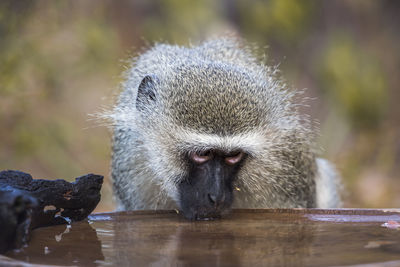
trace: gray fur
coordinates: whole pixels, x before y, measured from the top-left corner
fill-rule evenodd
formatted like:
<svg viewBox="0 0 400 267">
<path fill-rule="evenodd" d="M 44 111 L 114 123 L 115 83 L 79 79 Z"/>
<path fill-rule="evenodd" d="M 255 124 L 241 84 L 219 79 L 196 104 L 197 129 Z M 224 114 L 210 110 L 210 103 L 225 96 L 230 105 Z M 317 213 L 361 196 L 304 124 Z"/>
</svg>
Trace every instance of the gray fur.
<svg viewBox="0 0 400 267">
<path fill-rule="evenodd" d="M 322 160 L 316 160 L 312 147 L 313 134 L 309 122 L 298 114 L 296 106 L 293 102 L 294 92 L 289 91 L 277 74 L 277 70 L 259 63 L 251 53 L 251 49 L 234 39 L 223 38 L 202 43 L 198 46 L 186 47 L 162 44 L 158 44 L 134 60 L 127 74 L 123 90 L 116 106 L 109 116 L 113 119 L 114 131 L 112 165 L 112 176 L 115 194 L 119 209 L 179 209 L 178 196 L 176 185 L 184 177 L 187 167 L 182 157 L 189 151 L 216 148 L 226 150 L 243 149 L 249 154 L 236 182 L 234 208 L 270 208 L 335 207 L 340 204 L 336 184 L 336 175 Z M 136 109 L 136 99 L 138 87 L 142 80 L 147 75 L 154 77 L 156 101 L 150 102 Z"/>
</svg>

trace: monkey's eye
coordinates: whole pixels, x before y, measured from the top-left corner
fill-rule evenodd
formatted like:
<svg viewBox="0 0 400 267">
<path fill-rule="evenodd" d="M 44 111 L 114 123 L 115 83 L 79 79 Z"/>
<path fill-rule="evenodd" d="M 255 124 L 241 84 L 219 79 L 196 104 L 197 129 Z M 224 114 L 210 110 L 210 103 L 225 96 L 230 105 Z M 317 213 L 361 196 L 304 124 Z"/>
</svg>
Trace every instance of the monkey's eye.
<svg viewBox="0 0 400 267">
<path fill-rule="evenodd" d="M 190 158 L 194 163 L 201 164 L 205 162 L 206 162 L 212 158 L 212 154 L 210 150 L 202 152 L 194 152 L 190 153 Z"/>
<path fill-rule="evenodd" d="M 233 155 L 229 155 L 229 156 L 225 158 L 225 162 L 229 165 L 234 165 L 238 163 L 243 159 L 244 153 L 242 152 L 237 152 L 237 153 Z"/>
</svg>

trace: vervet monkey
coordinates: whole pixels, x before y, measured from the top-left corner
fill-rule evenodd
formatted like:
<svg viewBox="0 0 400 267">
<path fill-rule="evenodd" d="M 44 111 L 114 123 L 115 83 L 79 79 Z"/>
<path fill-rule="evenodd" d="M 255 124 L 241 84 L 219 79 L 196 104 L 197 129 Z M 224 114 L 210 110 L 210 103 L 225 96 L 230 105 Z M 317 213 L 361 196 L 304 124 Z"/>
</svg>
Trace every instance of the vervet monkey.
<svg viewBox="0 0 400 267">
<path fill-rule="evenodd" d="M 295 95 L 279 77 L 277 69 L 260 62 L 253 56 L 250 47 L 230 37 L 207 41 L 197 46 L 186 47 L 164 44 L 158 44 L 136 58 L 127 72 L 124 88 L 112 113 L 114 129 L 113 141 L 112 176 L 115 194 L 120 210 L 156 209 L 178 209 L 189 219 L 205 219 L 218 217 L 232 208 L 331 208 L 340 206 L 336 172 L 330 163 L 317 157 L 313 150 L 313 133 L 309 122 L 298 111 L 298 106 L 293 101 Z"/>
</svg>

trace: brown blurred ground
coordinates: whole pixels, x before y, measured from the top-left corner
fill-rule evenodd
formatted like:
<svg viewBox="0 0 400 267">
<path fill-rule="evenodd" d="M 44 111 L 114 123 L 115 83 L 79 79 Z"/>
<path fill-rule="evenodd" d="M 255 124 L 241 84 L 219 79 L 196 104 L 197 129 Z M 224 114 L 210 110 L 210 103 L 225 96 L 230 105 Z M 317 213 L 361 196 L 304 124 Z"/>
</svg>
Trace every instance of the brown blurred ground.
<svg viewBox="0 0 400 267">
<path fill-rule="evenodd" d="M 107 129 L 90 120 L 88 115 L 110 106 L 118 89 L 121 73 L 127 65 L 124 61 L 150 43 L 157 41 L 185 44 L 229 31 L 257 44 L 268 57 L 269 64 L 279 64 L 286 79 L 293 88 L 306 88 L 310 107 L 304 111 L 320 122 L 321 136 L 317 142 L 323 156 L 335 162 L 342 175 L 347 191 L 345 202 L 347 207 L 400 207 L 400 104 L 399 74 L 400 66 L 399 40 L 400 36 L 400 1 L 355 0 L 351 1 L 242 0 L 232 1 L 180 1 L 176 0 L 154 1 L 114 1 L 110 0 L 56 1 L 5 0 L 0 2 L 0 169 L 19 169 L 30 173 L 37 178 L 71 178 L 90 172 L 102 174 L 109 178 L 110 135 Z M 110 183 L 103 187 L 103 198 L 97 210 L 104 211 L 113 209 Z"/>
</svg>

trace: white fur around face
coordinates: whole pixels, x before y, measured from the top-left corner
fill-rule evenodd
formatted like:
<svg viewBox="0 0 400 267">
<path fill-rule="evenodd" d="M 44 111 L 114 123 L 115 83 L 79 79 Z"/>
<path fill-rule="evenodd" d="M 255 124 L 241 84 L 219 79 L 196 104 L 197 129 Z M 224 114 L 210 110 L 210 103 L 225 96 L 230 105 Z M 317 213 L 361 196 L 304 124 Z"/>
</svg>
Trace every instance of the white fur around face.
<svg viewBox="0 0 400 267">
<path fill-rule="evenodd" d="M 256 131 L 247 133 L 242 133 L 235 135 L 224 136 L 220 136 L 215 134 L 209 134 L 192 132 L 187 130 L 179 133 L 177 137 L 178 139 L 182 140 L 179 149 L 186 151 L 202 151 L 212 149 L 216 149 L 228 152 L 238 150 L 244 151 L 250 155 L 254 156 L 262 153 L 263 149 L 265 145 L 265 136 Z"/>
<path fill-rule="evenodd" d="M 182 158 L 182 153 L 188 153 L 192 151 L 219 150 L 228 152 L 240 150 L 252 157 L 259 157 L 265 153 L 266 147 L 269 143 L 265 141 L 267 137 L 263 135 L 261 131 L 257 131 L 224 136 L 213 134 L 195 132 L 188 129 L 180 129 L 179 131 L 166 133 L 162 135 L 155 136 L 150 134 L 143 138 L 144 143 L 144 147 L 158 147 L 159 149 L 146 152 L 147 157 L 145 169 L 151 169 L 154 176 L 150 178 L 153 183 L 159 184 L 161 190 L 178 203 L 179 195 L 177 188 L 177 184 L 186 176 L 187 170 L 187 166 Z"/>
</svg>

